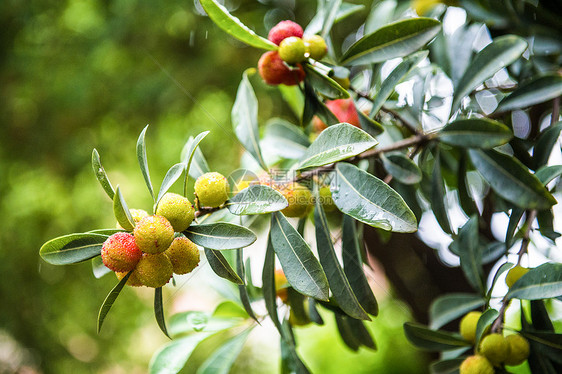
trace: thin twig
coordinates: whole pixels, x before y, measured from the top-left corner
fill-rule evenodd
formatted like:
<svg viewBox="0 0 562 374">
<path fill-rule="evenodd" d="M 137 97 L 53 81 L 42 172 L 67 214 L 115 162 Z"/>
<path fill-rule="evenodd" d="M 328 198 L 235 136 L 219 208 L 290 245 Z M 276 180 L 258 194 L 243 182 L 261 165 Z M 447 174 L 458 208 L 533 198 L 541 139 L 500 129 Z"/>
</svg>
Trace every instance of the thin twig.
<svg viewBox="0 0 562 374">
<path fill-rule="evenodd" d="M 560 98 L 560 97 L 561 96 L 557 97 L 553 100 L 553 110 L 551 120 L 551 125 L 558 121 L 559 116 Z"/>
<path fill-rule="evenodd" d="M 400 113 L 395 110 L 388 108 L 384 105 L 381 109 L 381 110 L 393 116 L 394 118 L 399 120 L 402 124 L 405 127 L 413 134 L 421 134 L 422 132 L 416 127 L 410 124 Z"/>
</svg>

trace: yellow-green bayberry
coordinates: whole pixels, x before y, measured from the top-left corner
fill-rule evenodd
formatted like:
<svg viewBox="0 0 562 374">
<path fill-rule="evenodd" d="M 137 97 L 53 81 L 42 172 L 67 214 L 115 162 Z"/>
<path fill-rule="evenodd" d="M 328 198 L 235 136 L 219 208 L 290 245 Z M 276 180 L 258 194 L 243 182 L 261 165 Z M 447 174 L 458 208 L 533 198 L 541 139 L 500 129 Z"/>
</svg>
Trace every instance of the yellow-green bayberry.
<svg viewBox="0 0 562 374">
<path fill-rule="evenodd" d="M 510 350 L 509 356 L 504 362 L 506 365 L 513 366 L 519 365 L 525 361 L 529 357 L 530 351 L 530 347 L 529 343 L 526 338 L 518 334 L 509 335 L 505 338 L 509 346 Z"/>
<path fill-rule="evenodd" d="M 459 331 L 462 337 L 466 340 L 472 343 L 475 343 L 476 337 L 476 331 L 477 323 L 482 313 L 477 311 L 472 311 L 468 313 L 461 319 L 459 327 Z"/>
<path fill-rule="evenodd" d="M 521 266 L 519 265 L 514 266 L 516 267 L 511 268 L 508 272 L 506 276 L 505 281 L 508 287 L 511 288 L 516 281 L 518 280 L 529 271 L 529 269 Z"/>
<path fill-rule="evenodd" d="M 334 202 L 330 188 L 328 185 L 325 185 L 320 187 L 318 192 L 319 194 L 320 201 L 326 213 L 327 212 L 331 212 L 336 211 L 337 207 Z"/>
<path fill-rule="evenodd" d="M 165 253 L 171 261 L 174 274 L 186 274 L 192 271 L 198 266 L 200 259 L 199 249 L 195 244 L 185 237 L 176 237 Z"/>
<path fill-rule="evenodd" d="M 156 214 L 165 217 L 171 224 L 175 232 L 182 232 L 190 226 L 194 218 L 195 210 L 190 201 L 186 198 L 178 194 L 172 193 L 166 193 L 159 202 L 157 207 Z"/>
<path fill-rule="evenodd" d="M 288 202 L 288 206 L 280 211 L 287 217 L 303 217 L 309 212 L 313 205 L 313 197 L 311 191 L 304 186 L 298 183 L 290 183 L 292 184 L 281 186 L 278 191 L 285 197 Z"/>
<path fill-rule="evenodd" d="M 289 64 L 295 64 L 301 62 L 305 60 L 305 45 L 304 40 L 298 37 L 293 36 L 283 39 L 279 45 L 278 51 L 280 58 L 284 61 Z"/>
<path fill-rule="evenodd" d="M 479 353 L 484 356 L 494 365 L 498 365 L 504 362 L 509 356 L 510 352 L 510 348 L 509 344 L 502 334 L 497 333 L 493 333 L 484 337 L 481 342 L 479 349 Z"/>
<path fill-rule="evenodd" d="M 474 355 L 466 358 L 462 363 L 460 367 L 460 374 L 494 374 L 495 371 L 491 363 L 484 357 L 480 355 Z"/>
<path fill-rule="evenodd" d="M 174 238 L 174 229 L 167 219 L 158 215 L 153 215 L 144 218 L 139 221 L 135 227 L 133 232 L 137 245 L 143 252 L 153 254 L 164 252 L 171 244 Z"/>
<path fill-rule="evenodd" d="M 310 36 L 305 36 L 303 39 L 305 46 L 305 50 L 309 57 L 315 60 L 321 60 L 327 53 L 327 45 L 324 39 L 319 35 L 314 35 Z"/>
<path fill-rule="evenodd" d="M 149 254 L 145 253 L 138 263 L 133 273 L 142 284 L 148 287 L 157 288 L 164 286 L 171 279 L 173 272 L 172 264 L 168 256 L 163 253 L 153 254 Z"/>
<path fill-rule="evenodd" d="M 221 174 L 217 172 L 209 172 L 200 176 L 196 181 L 194 186 L 195 192 L 201 206 L 212 207 L 218 207 L 224 203 L 228 198 L 228 194 L 229 184 L 226 178 Z"/>
</svg>

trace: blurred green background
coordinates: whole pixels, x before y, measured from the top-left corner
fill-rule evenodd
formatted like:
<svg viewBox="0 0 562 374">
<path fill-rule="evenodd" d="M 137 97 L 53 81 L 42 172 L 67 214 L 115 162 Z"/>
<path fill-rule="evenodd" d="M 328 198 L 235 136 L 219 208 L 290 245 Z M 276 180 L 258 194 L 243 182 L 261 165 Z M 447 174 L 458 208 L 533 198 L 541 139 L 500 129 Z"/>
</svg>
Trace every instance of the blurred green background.
<svg viewBox="0 0 562 374">
<path fill-rule="evenodd" d="M 130 207 L 149 209 L 151 201 L 138 168 L 134 146 L 141 129 L 148 124 L 147 147 L 153 182 L 157 189 L 168 167 L 177 162 L 184 141 L 204 130 L 212 130 L 201 146 L 212 169 L 226 174 L 235 169 L 241 152 L 230 126 L 230 111 L 243 70 L 256 65 L 260 52 L 231 39 L 201 14 L 199 5 L 188 1 L 97 0 L 37 1 L 3 0 L 0 4 L 1 31 L 0 36 L 0 121 L 0 215 L 3 224 L 0 233 L 0 373 L 145 373 L 151 356 L 166 340 L 157 329 L 152 312 L 152 293 L 129 289 L 121 295 L 99 336 L 94 329 L 99 306 L 116 281 L 112 276 L 95 280 L 89 263 L 59 267 L 46 264 L 38 256 L 39 247 L 52 237 L 115 225 L 111 204 L 95 179 L 90 166 L 92 148 L 97 148 L 112 182 L 121 186 Z M 302 329 L 303 354 L 312 367 L 326 373 L 350 369 L 350 360 L 367 371 L 386 365 L 397 373 L 423 371 L 422 365 L 415 365 L 420 356 L 404 342 L 401 323 L 409 314 L 404 306 L 391 299 L 383 303 L 381 317 L 371 325 L 380 348 L 378 353 L 364 351 L 353 355 L 337 337 L 333 323 L 326 329 Z M 315 5 L 312 1 L 258 1 L 235 0 L 226 5 L 262 36 L 281 19 L 295 19 L 303 25 L 314 15 Z M 262 121 L 281 111 L 269 94 L 276 91 L 256 81 Z M 253 361 L 250 346 L 241 358 L 240 371 L 260 372 L 258 359 Z M 278 353 L 261 352 L 261 361 L 277 368 Z M 277 338 L 275 330 L 265 339 Z"/>
</svg>

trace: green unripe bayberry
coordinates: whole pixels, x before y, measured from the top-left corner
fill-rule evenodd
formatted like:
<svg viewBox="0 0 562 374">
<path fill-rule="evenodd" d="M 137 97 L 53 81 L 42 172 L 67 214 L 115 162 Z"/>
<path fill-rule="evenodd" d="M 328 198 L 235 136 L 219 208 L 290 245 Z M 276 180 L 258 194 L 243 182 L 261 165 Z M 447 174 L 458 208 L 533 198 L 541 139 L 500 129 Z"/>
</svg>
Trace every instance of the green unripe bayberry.
<svg viewBox="0 0 562 374">
<path fill-rule="evenodd" d="M 459 331 L 462 337 L 469 342 L 474 343 L 476 339 L 476 331 L 477 323 L 482 313 L 477 311 L 471 311 L 462 318 L 460 322 Z"/>
<path fill-rule="evenodd" d="M 158 215 L 153 215 L 144 218 L 138 222 L 134 229 L 134 236 L 137 244 L 143 252 L 153 254 L 164 252 L 171 244 L 174 238 L 174 229 L 167 219 Z"/>
<path fill-rule="evenodd" d="M 281 211 L 286 217 L 303 217 L 309 212 L 313 205 L 313 198 L 310 190 L 304 186 L 298 183 L 290 183 L 292 184 L 281 186 L 278 191 L 285 197 L 289 205 Z"/>
<path fill-rule="evenodd" d="M 190 226 L 194 218 L 195 210 L 190 201 L 186 198 L 180 195 L 173 193 L 166 193 L 159 202 L 157 207 L 156 214 L 165 217 L 171 224 L 175 232 L 182 232 Z"/>
<path fill-rule="evenodd" d="M 295 64 L 301 62 L 305 60 L 305 45 L 303 39 L 293 36 L 283 39 L 279 45 L 278 53 L 282 60 L 289 64 Z"/>
<path fill-rule="evenodd" d="M 509 344 L 506 340 L 501 334 L 497 333 L 493 333 L 488 335 L 483 338 L 480 344 L 479 353 L 484 356 L 494 365 L 498 365 L 504 362 L 509 356 L 510 352 L 510 348 Z"/>
<path fill-rule="evenodd" d="M 327 53 L 327 45 L 325 41 L 321 36 L 317 35 L 313 35 L 311 36 L 305 36 L 303 39 L 305 46 L 305 50 L 309 57 L 315 60 L 321 60 Z"/>
<path fill-rule="evenodd" d="M 172 264 L 168 257 L 164 253 L 150 254 L 145 253 L 138 263 L 132 276 L 135 275 L 140 282 L 147 287 L 158 288 L 164 286 L 171 279 L 173 272 Z"/>
<path fill-rule="evenodd" d="M 507 275 L 505 281 L 508 287 L 511 288 L 516 281 L 518 280 L 529 271 L 529 269 L 518 265 L 509 270 Z"/>
<path fill-rule="evenodd" d="M 494 374 L 494 369 L 491 363 L 484 357 L 480 355 L 474 355 L 466 358 L 462 363 L 460 367 L 460 374 Z"/>
<path fill-rule="evenodd" d="M 530 352 L 530 348 L 529 343 L 526 338 L 518 334 L 512 334 L 514 335 L 509 335 L 505 338 L 509 346 L 510 350 L 509 357 L 503 362 L 507 365 L 511 366 L 515 366 L 520 364 L 524 362 L 529 356 Z"/>
<path fill-rule="evenodd" d="M 320 187 L 318 192 L 321 203 L 326 213 L 327 212 L 332 212 L 337 209 L 337 208 L 332 197 L 332 194 L 329 186 L 327 185 L 323 185 L 325 186 Z"/>
<path fill-rule="evenodd" d="M 185 237 L 176 237 L 165 253 L 169 257 L 175 274 L 186 274 L 192 271 L 199 264 L 200 258 L 199 250 L 195 244 Z"/>
<path fill-rule="evenodd" d="M 229 185 L 227 179 L 221 174 L 217 172 L 209 172 L 200 176 L 196 181 L 194 186 L 195 192 L 201 206 L 212 207 L 218 207 L 224 203 L 228 198 L 228 193 Z"/>
</svg>

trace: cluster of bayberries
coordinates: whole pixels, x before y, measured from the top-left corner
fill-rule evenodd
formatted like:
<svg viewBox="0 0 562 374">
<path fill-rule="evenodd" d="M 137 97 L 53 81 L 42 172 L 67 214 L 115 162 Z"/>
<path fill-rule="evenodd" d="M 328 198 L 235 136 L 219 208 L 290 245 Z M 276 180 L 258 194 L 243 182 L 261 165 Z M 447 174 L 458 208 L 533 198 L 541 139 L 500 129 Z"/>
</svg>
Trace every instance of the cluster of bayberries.
<svg viewBox="0 0 562 374">
<path fill-rule="evenodd" d="M 323 38 L 319 35 L 303 36 L 304 32 L 301 26 L 291 20 L 286 20 L 279 23 L 271 29 L 268 35 L 268 39 L 278 46 L 277 50 L 264 53 L 261 57 L 258 63 L 258 69 L 261 76 L 266 83 L 273 85 L 283 84 L 288 85 L 295 85 L 304 80 L 305 73 L 301 63 L 308 59 L 319 60 L 323 58 L 327 52 L 327 45 Z"/>
<path fill-rule="evenodd" d="M 154 215 L 149 215 L 146 211 L 138 209 L 129 210 L 135 224 L 132 233 L 126 232 L 119 232 L 112 235 L 104 242 L 101 252 L 102 260 L 105 266 L 115 272 L 119 280 L 131 271 L 127 284 L 131 286 L 144 286 L 156 288 L 164 286 L 172 278 L 173 274 L 186 274 L 192 271 L 199 264 L 200 256 L 198 247 L 181 233 L 189 227 L 195 218 L 195 208 L 186 197 L 173 193 L 166 193 L 159 201 Z M 228 195 L 228 183 L 225 177 L 215 172 L 209 172 L 199 177 L 195 183 L 196 205 L 206 207 L 218 207 L 226 202 Z"/>
</svg>

